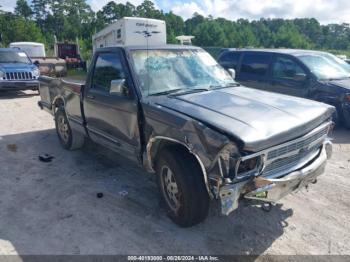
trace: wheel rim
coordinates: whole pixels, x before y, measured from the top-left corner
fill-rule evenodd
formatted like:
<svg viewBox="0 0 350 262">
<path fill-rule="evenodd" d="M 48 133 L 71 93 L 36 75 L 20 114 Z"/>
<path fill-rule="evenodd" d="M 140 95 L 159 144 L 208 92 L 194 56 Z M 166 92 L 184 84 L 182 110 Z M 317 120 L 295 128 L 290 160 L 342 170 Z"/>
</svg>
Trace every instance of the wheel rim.
<svg viewBox="0 0 350 262">
<path fill-rule="evenodd" d="M 69 128 L 68 123 L 65 118 L 64 116 L 59 116 L 57 120 L 58 132 L 60 136 L 61 139 L 66 143 L 68 142 L 69 138 Z"/>
<path fill-rule="evenodd" d="M 169 207 L 175 212 L 179 209 L 180 205 L 180 194 L 178 188 L 177 182 L 176 182 L 174 174 L 168 166 L 163 166 L 161 170 L 161 178 L 162 190 Z"/>
</svg>

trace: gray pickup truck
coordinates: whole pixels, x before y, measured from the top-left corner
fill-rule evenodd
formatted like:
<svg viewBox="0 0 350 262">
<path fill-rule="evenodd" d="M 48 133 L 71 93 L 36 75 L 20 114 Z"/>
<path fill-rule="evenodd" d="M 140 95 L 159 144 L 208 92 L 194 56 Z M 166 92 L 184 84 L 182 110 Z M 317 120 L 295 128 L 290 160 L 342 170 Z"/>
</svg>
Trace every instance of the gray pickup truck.
<svg viewBox="0 0 350 262">
<path fill-rule="evenodd" d="M 208 53 L 197 47 L 164 45 L 160 46 L 124 46 L 99 49 L 95 52 L 86 81 L 80 84 L 61 79 L 46 77 L 40 77 L 40 99 L 39 106 L 54 115 L 58 137 L 63 147 L 70 150 L 82 147 L 86 137 L 131 159 L 150 172 L 156 173 L 159 188 L 170 218 L 181 227 L 193 226 L 207 217 L 210 199 L 220 200 L 222 214 L 228 214 L 237 208 L 240 197 L 274 203 L 290 193 L 317 181 L 317 176 L 323 173 L 327 160 L 331 156 L 332 145 L 327 136 L 333 125 L 331 118 L 335 108 L 322 103 L 248 88 L 239 85 Z"/>
</svg>

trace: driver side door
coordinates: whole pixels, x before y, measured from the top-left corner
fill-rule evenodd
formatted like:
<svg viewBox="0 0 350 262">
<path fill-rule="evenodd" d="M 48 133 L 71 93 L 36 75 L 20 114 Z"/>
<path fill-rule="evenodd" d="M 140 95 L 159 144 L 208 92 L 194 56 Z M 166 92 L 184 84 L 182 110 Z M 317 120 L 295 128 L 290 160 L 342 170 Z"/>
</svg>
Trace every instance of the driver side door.
<svg viewBox="0 0 350 262">
<path fill-rule="evenodd" d="M 95 56 L 94 61 L 94 65 L 90 73 L 90 77 L 85 90 L 83 104 L 87 130 L 92 140 L 124 155 L 133 160 L 137 159 L 140 148 L 140 139 L 138 124 L 138 105 L 129 73 L 121 49 L 114 49 L 114 51 L 99 52 Z M 118 92 L 112 92 L 111 88 L 112 82 L 122 81 L 125 80 L 122 91 Z"/>
</svg>

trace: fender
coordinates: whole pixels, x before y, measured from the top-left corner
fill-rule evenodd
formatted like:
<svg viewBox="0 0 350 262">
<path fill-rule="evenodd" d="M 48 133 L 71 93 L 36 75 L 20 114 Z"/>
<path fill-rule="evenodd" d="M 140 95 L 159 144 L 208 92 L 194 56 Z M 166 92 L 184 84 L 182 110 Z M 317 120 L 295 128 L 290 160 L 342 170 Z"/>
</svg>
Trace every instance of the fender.
<svg viewBox="0 0 350 262">
<path fill-rule="evenodd" d="M 197 154 L 195 154 L 187 144 L 178 140 L 171 138 L 163 136 L 157 136 L 150 138 L 148 142 L 146 147 L 147 161 L 146 165 L 150 171 L 155 172 L 153 168 L 153 161 L 151 153 L 152 147 L 155 142 L 159 140 L 164 140 L 172 142 L 176 144 L 179 144 L 185 147 L 189 152 L 191 154 L 196 158 L 202 172 L 205 185 L 208 193 L 211 198 L 213 198 L 213 196 L 210 190 L 209 186 L 207 173 L 203 163 Z"/>
<path fill-rule="evenodd" d="M 57 100 L 61 99 L 63 101 L 63 105 L 65 108 L 66 103 L 64 97 L 60 95 L 58 95 L 53 99 L 52 104 L 52 113 L 54 116 L 56 108 L 56 107 L 55 105 Z"/>
</svg>

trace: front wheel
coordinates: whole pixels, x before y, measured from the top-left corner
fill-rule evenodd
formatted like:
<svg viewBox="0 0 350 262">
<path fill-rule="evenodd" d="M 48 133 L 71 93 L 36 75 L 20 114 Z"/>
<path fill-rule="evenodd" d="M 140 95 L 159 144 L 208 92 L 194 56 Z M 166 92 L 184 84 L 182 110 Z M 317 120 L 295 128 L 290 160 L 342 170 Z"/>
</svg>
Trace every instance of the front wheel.
<svg viewBox="0 0 350 262">
<path fill-rule="evenodd" d="M 68 150 L 73 150 L 81 148 L 84 144 L 85 137 L 81 134 L 71 128 L 68 121 L 64 108 L 60 107 L 58 109 L 55 114 L 55 121 L 56 131 L 60 142 L 63 147 Z"/>
<path fill-rule="evenodd" d="M 169 217 L 178 225 L 182 227 L 189 227 L 197 224 L 201 222 L 207 217 L 209 208 L 209 196 L 204 183 L 203 175 L 194 157 L 184 150 L 176 148 L 170 148 L 162 151 L 159 155 L 160 156 L 156 164 L 156 169 L 159 189 L 165 204 Z"/>
</svg>

